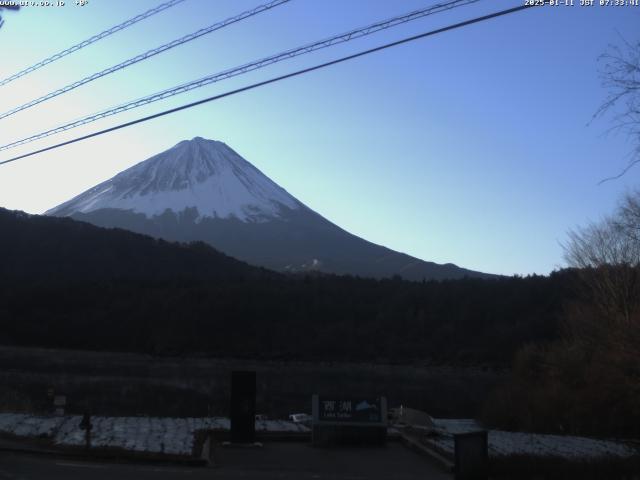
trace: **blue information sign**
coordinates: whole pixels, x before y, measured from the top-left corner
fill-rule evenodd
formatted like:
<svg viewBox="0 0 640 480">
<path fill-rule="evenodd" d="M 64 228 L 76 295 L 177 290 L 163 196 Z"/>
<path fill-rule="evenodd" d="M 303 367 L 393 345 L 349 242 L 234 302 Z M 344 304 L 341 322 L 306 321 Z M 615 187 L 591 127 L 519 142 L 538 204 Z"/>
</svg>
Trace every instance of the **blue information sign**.
<svg viewBox="0 0 640 480">
<path fill-rule="evenodd" d="M 382 420 L 382 403 L 380 398 L 372 399 L 346 399 L 328 398 L 320 397 L 318 404 L 318 421 L 343 422 L 374 423 L 380 423 Z"/>
</svg>

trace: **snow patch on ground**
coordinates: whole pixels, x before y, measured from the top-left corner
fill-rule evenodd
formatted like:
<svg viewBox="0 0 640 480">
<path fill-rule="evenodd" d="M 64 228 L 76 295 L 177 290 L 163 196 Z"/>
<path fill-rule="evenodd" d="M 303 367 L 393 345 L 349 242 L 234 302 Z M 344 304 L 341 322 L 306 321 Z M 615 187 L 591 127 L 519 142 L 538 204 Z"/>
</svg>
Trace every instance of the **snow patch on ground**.
<svg viewBox="0 0 640 480">
<path fill-rule="evenodd" d="M 490 430 L 488 433 L 489 455 L 495 457 L 515 455 L 525 455 L 537 457 L 556 457 L 568 459 L 590 459 L 608 457 L 628 458 L 638 454 L 634 448 L 620 441 L 605 440 L 583 437 L 572 436 L 539 434 Z M 466 419 L 434 419 L 435 427 L 435 436 L 429 438 L 429 442 L 438 449 L 450 455 L 454 455 L 454 434 L 476 431 L 481 429 L 480 425 L 474 420 Z"/>
<path fill-rule="evenodd" d="M 230 422 L 228 418 L 217 417 L 201 418 L 116 417 L 108 417 L 92 416 L 91 444 L 93 448 L 119 448 L 136 452 L 161 453 L 175 455 L 191 455 L 194 447 L 195 433 L 200 430 L 230 430 Z M 52 417 L 10 413 L 0 413 L 0 432 L 28 438 L 39 437 L 50 438 L 54 444 L 62 446 L 83 446 L 85 442 L 85 431 L 80 428 L 81 416 Z M 256 422 L 256 432 L 290 433 L 309 433 L 309 427 L 284 420 L 263 420 Z"/>
<path fill-rule="evenodd" d="M 91 439 L 93 448 L 121 448 L 129 451 L 189 456 L 193 454 L 195 433 L 200 430 L 230 430 L 229 418 L 217 417 L 199 418 L 117 417 L 93 416 L 92 421 Z M 569 459 L 589 459 L 605 457 L 627 458 L 639 454 L 636 450 L 623 442 L 572 436 L 548 435 L 491 430 L 488 434 L 490 456 L 497 457 L 513 455 L 526 455 L 538 457 L 557 457 Z M 49 438 L 54 444 L 62 446 L 84 446 L 86 433 L 80 428 L 81 416 L 41 416 L 12 413 L 0 413 L 0 432 L 28 438 Z M 427 442 L 445 454 L 454 455 L 453 435 L 481 429 L 475 420 L 461 419 L 434 419 L 435 429 L 434 434 L 427 437 Z M 256 432 L 289 433 L 309 433 L 309 428 L 304 425 L 284 420 L 258 420 L 256 424 Z"/>
<path fill-rule="evenodd" d="M 63 417 L 56 417 L 36 416 L 24 414 L 0 414 L 0 432 L 4 432 L 19 436 L 42 437 L 50 437 L 54 432 L 58 430 L 64 421 Z"/>
</svg>

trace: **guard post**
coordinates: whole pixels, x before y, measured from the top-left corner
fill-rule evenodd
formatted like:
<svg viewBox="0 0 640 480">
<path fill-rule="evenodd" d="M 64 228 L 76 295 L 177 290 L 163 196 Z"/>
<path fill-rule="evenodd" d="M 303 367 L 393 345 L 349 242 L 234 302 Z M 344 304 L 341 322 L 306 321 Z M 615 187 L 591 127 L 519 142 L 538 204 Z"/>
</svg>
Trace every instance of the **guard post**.
<svg viewBox="0 0 640 480">
<path fill-rule="evenodd" d="M 486 480 L 488 477 L 488 436 L 487 431 L 477 431 L 454 435 L 455 476 L 455 480 Z"/>
<path fill-rule="evenodd" d="M 230 419 L 231 425 L 230 439 L 232 444 L 250 444 L 255 442 L 255 421 L 256 399 L 256 371 L 233 371 L 231 379 Z"/>
</svg>

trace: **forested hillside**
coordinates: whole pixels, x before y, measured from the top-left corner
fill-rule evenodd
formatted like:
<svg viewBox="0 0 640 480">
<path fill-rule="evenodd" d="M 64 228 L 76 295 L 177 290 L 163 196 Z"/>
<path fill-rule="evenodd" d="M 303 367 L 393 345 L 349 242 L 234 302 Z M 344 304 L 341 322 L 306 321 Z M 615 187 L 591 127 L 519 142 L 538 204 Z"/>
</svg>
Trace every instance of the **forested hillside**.
<svg viewBox="0 0 640 480">
<path fill-rule="evenodd" d="M 564 302 L 571 297 L 571 270 L 544 276 L 420 282 L 409 282 L 401 279 L 377 280 L 321 275 L 287 276 L 248 266 L 201 244 L 190 245 L 172 244 L 121 230 L 108 230 L 67 219 L 42 217 L 1 210 L 0 221 L 0 344 L 140 352 L 170 355 L 197 354 L 234 357 L 402 362 L 416 361 L 509 364 L 515 351 L 526 343 L 554 338 Z"/>
</svg>

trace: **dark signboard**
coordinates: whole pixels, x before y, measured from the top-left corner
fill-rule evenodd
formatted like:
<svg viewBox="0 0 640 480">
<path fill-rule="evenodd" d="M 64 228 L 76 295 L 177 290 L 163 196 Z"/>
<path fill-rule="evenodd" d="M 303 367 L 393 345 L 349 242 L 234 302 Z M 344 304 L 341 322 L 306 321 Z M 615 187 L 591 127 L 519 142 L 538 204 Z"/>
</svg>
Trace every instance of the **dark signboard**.
<svg viewBox="0 0 640 480">
<path fill-rule="evenodd" d="M 379 423 L 383 421 L 382 403 L 380 398 L 372 399 L 350 399 L 328 398 L 320 397 L 318 400 L 318 420 L 327 422 L 347 422 L 370 423 Z"/>
<path fill-rule="evenodd" d="M 313 417 L 312 440 L 313 445 L 317 446 L 353 444 L 383 445 L 386 441 L 387 429 L 387 403 L 385 397 L 345 397 L 323 396 L 316 394 L 312 396 L 312 411 Z"/>
</svg>

